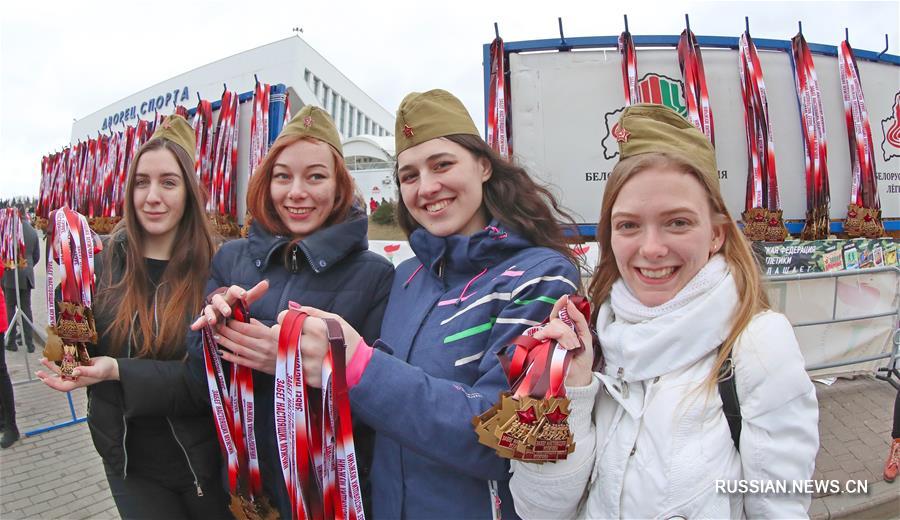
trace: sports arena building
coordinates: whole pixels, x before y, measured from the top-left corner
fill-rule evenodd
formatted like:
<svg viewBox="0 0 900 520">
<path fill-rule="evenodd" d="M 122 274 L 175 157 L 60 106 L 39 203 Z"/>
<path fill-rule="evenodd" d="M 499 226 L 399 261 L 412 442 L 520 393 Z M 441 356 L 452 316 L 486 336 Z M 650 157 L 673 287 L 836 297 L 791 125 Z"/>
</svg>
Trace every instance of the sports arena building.
<svg viewBox="0 0 900 520">
<path fill-rule="evenodd" d="M 236 54 L 186 72 L 148 87 L 75 121 L 72 127 L 72 142 L 102 133 L 121 131 L 127 126 L 134 126 L 139 119 L 152 119 L 156 113 L 171 114 L 179 104 L 192 110 L 200 98 L 215 102 L 221 98 L 223 87 L 240 94 L 238 153 L 238 189 L 239 215 L 243 215 L 248 173 L 249 142 L 253 90 L 257 81 L 274 85 L 285 85 L 292 113 L 309 104 L 318 106 L 331 114 L 344 143 L 345 156 L 362 196 L 368 201 L 369 197 L 395 199 L 396 195 L 390 177 L 394 162 L 393 132 L 395 119 L 392 113 L 379 104 L 301 38 L 294 36 Z"/>
</svg>

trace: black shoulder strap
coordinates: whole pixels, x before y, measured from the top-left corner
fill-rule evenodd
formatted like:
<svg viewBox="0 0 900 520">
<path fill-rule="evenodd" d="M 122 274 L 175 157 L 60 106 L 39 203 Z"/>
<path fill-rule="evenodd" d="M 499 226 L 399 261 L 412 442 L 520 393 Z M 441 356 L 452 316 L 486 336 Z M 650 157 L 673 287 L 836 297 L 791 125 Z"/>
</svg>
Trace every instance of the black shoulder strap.
<svg viewBox="0 0 900 520">
<path fill-rule="evenodd" d="M 719 375 L 718 388 L 723 405 L 723 410 L 731 432 L 731 436 L 735 447 L 739 452 L 740 437 L 742 422 L 742 418 L 735 380 L 736 380 L 734 366 L 732 357 L 730 354 L 723 365 Z"/>
</svg>

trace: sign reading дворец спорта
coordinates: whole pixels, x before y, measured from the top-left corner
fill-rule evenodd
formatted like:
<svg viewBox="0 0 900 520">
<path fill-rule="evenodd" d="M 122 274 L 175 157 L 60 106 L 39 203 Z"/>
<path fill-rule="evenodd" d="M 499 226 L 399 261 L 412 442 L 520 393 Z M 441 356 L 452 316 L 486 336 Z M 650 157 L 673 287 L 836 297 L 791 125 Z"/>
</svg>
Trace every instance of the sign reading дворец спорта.
<svg viewBox="0 0 900 520">
<path fill-rule="evenodd" d="M 139 105 L 134 105 L 119 111 L 104 118 L 102 125 L 101 130 L 105 130 L 110 129 L 114 126 L 137 118 L 141 115 L 151 114 L 171 105 L 174 107 L 177 103 L 189 100 L 189 88 L 185 86 L 148 99 L 144 101 Z"/>
</svg>

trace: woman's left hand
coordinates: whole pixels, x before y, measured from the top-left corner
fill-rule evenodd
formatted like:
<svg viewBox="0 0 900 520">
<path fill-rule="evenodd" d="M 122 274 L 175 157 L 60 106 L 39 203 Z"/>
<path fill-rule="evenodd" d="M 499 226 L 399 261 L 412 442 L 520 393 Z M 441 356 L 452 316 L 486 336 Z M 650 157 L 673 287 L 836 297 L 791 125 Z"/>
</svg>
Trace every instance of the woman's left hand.
<svg viewBox="0 0 900 520">
<path fill-rule="evenodd" d="M 216 327 L 215 339 L 218 344 L 228 350 L 222 350 L 222 358 L 226 361 L 272 375 L 275 374 L 278 344 L 278 330 L 267 326 L 255 319 L 251 318 L 250 322 L 246 323 L 235 320 L 229 320 L 223 325 Z"/>
<path fill-rule="evenodd" d="M 349 363 L 362 336 L 339 315 L 317 309 L 313 307 L 301 306 L 298 311 L 308 314 L 310 317 L 321 318 L 323 319 L 328 318 L 336 320 L 341 326 L 346 346 L 346 362 Z M 303 332 L 306 333 L 306 327 Z"/>
</svg>

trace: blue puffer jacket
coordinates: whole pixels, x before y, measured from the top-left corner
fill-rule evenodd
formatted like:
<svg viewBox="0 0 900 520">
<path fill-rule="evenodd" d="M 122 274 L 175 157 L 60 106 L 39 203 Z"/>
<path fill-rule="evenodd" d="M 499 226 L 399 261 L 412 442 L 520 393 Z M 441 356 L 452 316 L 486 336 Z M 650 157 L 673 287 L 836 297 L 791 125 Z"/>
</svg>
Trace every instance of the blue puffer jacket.
<svg viewBox="0 0 900 520">
<path fill-rule="evenodd" d="M 286 237 L 272 236 L 256 224 L 252 224 L 248 239 L 233 240 L 223 245 L 214 257 L 207 292 L 232 285 L 250 288 L 266 278 L 271 286 L 265 295 L 250 306 L 250 315 L 268 326 L 274 324 L 280 311 L 286 309 L 290 300 L 341 315 L 369 341 L 376 341 L 393 277 L 393 266 L 382 256 L 367 250 L 367 218 L 357 212 L 343 222 L 320 230 L 301 241 L 296 255 L 288 254 L 286 268 L 284 247 L 290 242 Z M 129 383 L 125 389 L 126 415 L 188 415 L 200 412 L 208 413 L 209 402 L 200 335 L 192 332 L 188 337 L 187 371 L 180 363 L 153 362 L 145 359 L 144 367 L 127 365 Z M 274 430 L 273 399 L 273 376 L 254 371 L 257 443 L 264 489 L 284 518 L 290 518 L 290 507 L 281 472 Z M 360 439 L 357 443 L 362 474 L 366 457 L 366 439 Z M 136 398 L 148 392 L 154 392 L 155 400 Z M 224 362 L 226 375 L 230 366 Z M 364 483 L 366 474 L 359 476 Z"/>
<path fill-rule="evenodd" d="M 545 320 L 558 297 L 575 292 L 580 277 L 575 266 L 558 252 L 531 244 L 528 240 L 499 228 L 495 221 L 484 231 L 468 236 L 437 237 L 420 228 L 411 234 L 410 243 L 417 256 L 398 266 L 382 328 L 382 337 L 359 383 L 350 391 L 353 415 L 375 428 L 376 436 L 372 475 L 374 518 L 492 518 L 491 481 L 498 481 L 503 518 L 516 518 L 508 487 L 509 463 L 478 443 L 470 420 L 493 405 L 508 386 L 495 353 L 524 330 Z"/>
</svg>

